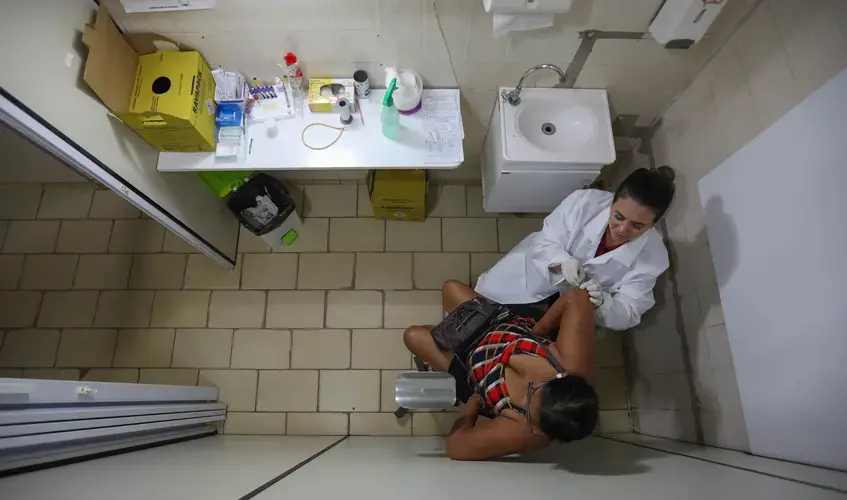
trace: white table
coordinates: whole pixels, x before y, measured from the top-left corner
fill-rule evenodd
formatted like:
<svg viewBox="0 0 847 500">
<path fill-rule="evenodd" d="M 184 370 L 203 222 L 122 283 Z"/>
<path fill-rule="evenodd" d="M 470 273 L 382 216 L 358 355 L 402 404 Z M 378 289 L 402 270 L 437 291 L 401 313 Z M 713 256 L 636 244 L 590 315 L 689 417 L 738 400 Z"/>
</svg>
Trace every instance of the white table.
<svg viewBox="0 0 847 500">
<path fill-rule="evenodd" d="M 462 145 L 463 134 L 458 89 L 425 89 L 423 95 L 424 101 L 439 100 L 446 104 L 442 109 L 442 117 L 459 125 L 450 135 L 443 130 L 434 135 L 432 131 L 438 120 L 425 120 L 425 116 L 434 116 L 422 110 L 414 114 L 400 116 L 401 131 L 396 141 L 384 137 L 381 130 L 381 118 L 383 90 L 372 90 L 370 99 L 358 101 L 362 111 L 353 113 L 353 122 L 334 145 L 325 150 L 313 150 L 306 147 L 300 139 L 304 128 L 311 123 L 324 123 L 334 126 L 342 126 L 338 113 L 311 113 L 304 99 L 296 104 L 298 111 L 293 118 L 276 121 L 278 132 L 274 138 L 268 131 L 272 126 L 271 121 L 248 125 L 244 151 L 237 158 L 216 158 L 213 153 L 160 153 L 157 168 L 161 172 L 260 170 L 317 170 L 403 168 L 450 169 L 459 167 L 464 159 Z M 306 134 L 305 140 L 314 147 L 326 146 L 339 132 L 325 127 L 311 127 Z"/>
</svg>

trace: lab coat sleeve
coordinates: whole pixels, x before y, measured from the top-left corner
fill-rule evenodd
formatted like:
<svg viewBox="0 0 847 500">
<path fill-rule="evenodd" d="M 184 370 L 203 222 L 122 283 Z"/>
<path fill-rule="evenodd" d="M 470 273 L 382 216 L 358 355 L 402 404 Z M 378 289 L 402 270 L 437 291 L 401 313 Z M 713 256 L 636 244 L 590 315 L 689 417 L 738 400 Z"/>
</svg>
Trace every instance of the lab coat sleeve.
<svg viewBox="0 0 847 500">
<path fill-rule="evenodd" d="M 544 220 L 543 227 L 535 241 L 532 249 L 527 256 L 530 260 L 531 265 L 555 287 L 565 281 L 564 275 L 554 272 L 549 267 L 561 264 L 572 257 L 565 249 L 573 230 L 571 222 L 574 218 L 574 213 L 585 194 L 585 191 L 576 191 L 570 195 L 549 215 Z"/>
<path fill-rule="evenodd" d="M 631 328 L 640 323 L 642 315 L 656 304 L 652 291 L 657 279 L 657 275 L 649 274 L 638 274 L 629 278 L 615 291 L 605 296 L 602 304 L 596 311 L 596 323 L 600 326 L 619 331 Z"/>
</svg>

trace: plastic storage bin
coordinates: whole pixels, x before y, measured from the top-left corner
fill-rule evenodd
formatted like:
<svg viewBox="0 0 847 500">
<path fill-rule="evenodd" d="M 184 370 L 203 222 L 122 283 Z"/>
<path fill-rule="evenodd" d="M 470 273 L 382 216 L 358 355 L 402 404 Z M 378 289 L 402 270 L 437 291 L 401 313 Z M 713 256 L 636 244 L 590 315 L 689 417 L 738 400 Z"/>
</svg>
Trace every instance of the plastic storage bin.
<svg viewBox="0 0 847 500">
<path fill-rule="evenodd" d="M 246 228 L 263 239 L 273 248 L 277 248 L 293 244 L 302 228 L 302 223 L 295 209 L 295 203 L 288 190 L 276 179 L 266 174 L 259 173 L 253 176 L 245 183 L 230 194 L 227 200 L 227 206 Z"/>
</svg>

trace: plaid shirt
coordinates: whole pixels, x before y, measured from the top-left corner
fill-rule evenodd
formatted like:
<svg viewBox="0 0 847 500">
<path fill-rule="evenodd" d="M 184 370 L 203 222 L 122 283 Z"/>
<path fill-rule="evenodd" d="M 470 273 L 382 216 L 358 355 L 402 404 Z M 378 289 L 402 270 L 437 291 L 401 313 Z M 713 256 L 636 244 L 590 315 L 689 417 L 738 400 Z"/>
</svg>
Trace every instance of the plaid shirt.
<svg viewBox="0 0 847 500">
<path fill-rule="evenodd" d="M 547 358 L 545 353 L 536 340 L 528 337 L 534 324 L 532 319 L 520 317 L 508 322 L 500 324 L 484 336 L 478 345 L 470 354 L 468 358 L 472 383 L 480 394 L 486 407 L 492 411 L 495 416 L 500 414 L 506 408 L 512 409 L 523 415 L 525 411 L 512 405 L 508 392 L 505 379 L 505 366 L 508 362 L 510 357 L 515 354 L 527 354 L 540 357 Z M 547 344 L 551 342 L 547 339 L 540 339 Z"/>
</svg>

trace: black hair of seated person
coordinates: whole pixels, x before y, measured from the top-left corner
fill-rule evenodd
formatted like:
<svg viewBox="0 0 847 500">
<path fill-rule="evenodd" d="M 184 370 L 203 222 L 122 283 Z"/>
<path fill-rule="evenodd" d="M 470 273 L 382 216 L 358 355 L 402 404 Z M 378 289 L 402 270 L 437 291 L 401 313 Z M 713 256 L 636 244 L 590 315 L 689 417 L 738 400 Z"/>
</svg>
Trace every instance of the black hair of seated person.
<svg viewBox="0 0 847 500">
<path fill-rule="evenodd" d="M 627 176 L 616 190 L 614 196 L 614 200 L 621 198 L 627 198 L 652 210 L 655 214 L 655 221 L 659 220 L 667 210 L 673 199 L 675 191 L 674 179 L 676 174 L 670 166 L 661 166 L 654 169 L 641 168 L 637 169 Z"/>
<path fill-rule="evenodd" d="M 541 406 L 538 422 L 540 430 L 549 437 L 562 442 L 569 442 L 578 440 L 588 436 L 593 432 L 599 417 L 598 413 L 599 405 L 598 397 L 594 389 L 583 376 L 570 374 L 562 378 L 553 379 L 540 388 Z"/>
</svg>

